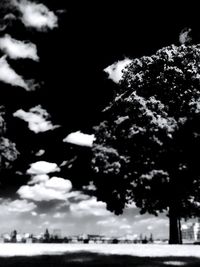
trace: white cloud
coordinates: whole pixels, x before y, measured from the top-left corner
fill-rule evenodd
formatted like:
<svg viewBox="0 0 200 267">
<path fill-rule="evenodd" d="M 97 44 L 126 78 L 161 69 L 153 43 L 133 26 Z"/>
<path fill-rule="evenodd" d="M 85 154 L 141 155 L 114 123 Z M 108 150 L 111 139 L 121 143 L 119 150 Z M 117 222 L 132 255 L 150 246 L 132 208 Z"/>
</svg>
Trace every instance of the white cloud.
<svg viewBox="0 0 200 267">
<path fill-rule="evenodd" d="M 77 203 L 73 203 L 70 205 L 70 209 L 71 211 L 74 215 L 83 216 L 89 215 L 100 216 L 106 216 L 112 214 L 106 209 L 106 205 L 104 202 L 98 201 L 97 200 L 95 197 L 89 198 L 91 199 L 81 201 Z"/>
<path fill-rule="evenodd" d="M 4 31 L 6 30 L 8 26 L 12 25 L 16 19 L 16 16 L 14 14 L 10 13 L 6 14 L 0 21 L 0 31 Z"/>
<path fill-rule="evenodd" d="M 131 229 L 132 227 L 130 225 L 126 224 L 123 224 L 118 227 L 121 229 Z"/>
<path fill-rule="evenodd" d="M 25 26 L 29 27 L 34 28 L 39 31 L 47 30 L 48 29 L 52 29 L 58 26 L 58 19 L 56 15 L 51 11 L 43 4 L 39 4 L 34 2 L 30 2 L 26 0 L 22 0 L 18 1 L 16 0 L 15 3 L 22 15 L 22 22 L 23 22 Z"/>
<path fill-rule="evenodd" d="M 148 227 L 147 225 L 147 230 L 152 230 L 153 228 L 152 224 L 151 226 L 150 224 Z"/>
<path fill-rule="evenodd" d="M 41 223 L 46 226 L 50 224 L 50 222 L 48 221 L 44 221 L 46 222 Z"/>
<path fill-rule="evenodd" d="M 39 157 L 45 154 L 45 150 L 41 149 L 35 154 L 35 155 Z"/>
<path fill-rule="evenodd" d="M 6 201 L 2 204 L 1 205 L 1 209 L 2 211 L 3 207 L 9 212 L 21 213 L 25 212 L 29 212 L 35 209 L 36 207 L 36 206 L 33 202 L 29 202 L 26 200 L 15 200 L 13 201 Z"/>
<path fill-rule="evenodd" d="M 5 83 L 9 84 L 13 86 L 16 86 L 21 87 L 28 91 L 32 90 L 33 89 L 28 82 L 24 80 L 22 76 L 18 75 L 10 66 L 7 61 L 5 56 L 4 56 L 0 58 L 0 81 L 4 82 Z"/>
<path fill-rule="evenodd" d="M 31 59 L 38 62 L 39 58 L 37 54 L 37 49 L 35 44 L 28 42 L 20 41 L 12 38 L 10 35 L 6 34 L 4 37 L 0 38 L 0 49 L 5 53 L 11 58 L 13 59 L 24 58 L 22 59 L 27 58 Z"/>
<path fill-rule="evenodd" d="M 68 199 L 73 201 L 77 201 L 88 200 L 90 197 L 89 196 L 85 194 L 80 191 L 72 191 L 68 193 L 67 196 Z"/>
<path fill-rule="evenodd" d="M 52 163 L 44 161 L 37 161 L 39 162 L 32 163 L 30 168 L 27 171 L 28 174 L 37 175 L 42 175 L 50 173 L 56 172 L 60 170 L 57 165 L 56 163 Z M 35 178 L 38 179 L 38 178 L 39 177 Z M 41 178 L 40 176 L 39 178 Z M 44 176 L 43 177 L 44 179 Z"/>
<path fill-rule="evenodd" d="M 79 131 L 71 133 L 62 141 L 65 142 L 81 146 L 92 147 L 94 140 L 95 142 L 95 138 L 94 134 L 90 134 L 92 135 L 82 133 Z"/>
<path fill-rule="evenodd" d="M 108 218 L 104 220 L 97 221 L 97 225 L 107 226 L 111 226 L 112 227 L 114 223 L 115 225 L 117 221 L 116 218 L 112 217 L 113 218 Z"/>
<path fill-rule="evenodd" d="M 132 229 L 132 226 L 127 222 L 127 218 L 117 217 L 108 217 L 103 220 L 97 221 L 97 223 L 96 224 L 102 227 L 107 228 L 112 228 L 113 230 L 113 226 L 115 229 L 127 231 Z M 114 216 L 113 214 L 112 216 Z"/>
<path fill-rule="evenodd" d="M 67 214 L 58 212 L 54 214 L 53 217 L 54 218 L 59 219 L 65 217 L 65 215 Z"/>
<path fill-rule="evenodd" d="M 64 192 L 57 191 L 53 189 L 46 188 L 43 184 L 37 184 L 33 186 L 30 186 L 26 185 L 21 187 L 20 188 L 17 192 L 20 196 L 21 198 L 36 201 L 42 201 L 61 200 L 65 200 L 65 194 L 62 193 Z"/>
<path fill-rule="evenodd" d="M 72 185 L 71 181 L 63 179 L 64 178 L 55 177 L 50 178 L 47 182 L 46 180 L 45 186 L 46 188 L 51 189 L 57 190 L 63 192 L 61 191 L 68 192 L 72 189 Z"/>
<path fill-rule="evenodd" d="M 126 208 L 131 209 L 135 209 L 136 207 L 136 206 L 135 202 L 130 203 L 126 204 Z"/>
<path fill-rule="evenodd" d="M 28 183 L 29 185 L 38 184 L 36 183 L 41 183 L 45 182 L 49 180 L 49 176 L 45 174 L 41 174 L 39 175 L 34 175 Z"/>
<path fill-rule="evenodd" d="M 116 62 L 104 69 L 104 73 L 105 71 L 109 76 L 107 77 L 113 81 L 113 82 L 118 83 L 121 79 L 123 74 L 122 71 L 127 65 L 131 63 L 131 60 L 127 58 L 123 59 L 125 60 L 118 61 Z"/>
<path fill-rule="evenodd" d="M 183 44 L 190 42 L 192 39 L 190 35 L 192 30 L 189 28 L 184 28 L 181 32 L 179 36 L 179 41 L 182 45 Z"/>
<path fill-rule="evenodd" d="M 49 115 L 45 109 L 44 109 L 39 105 L 37 106 L 32 108 L 27 112 L 21 109 L 16 111 L 13 115 L 13 116 L 21 119 L 27 122 L 28 122 L 28 126 L 30 130 L 36 133 L 50 131 L 48 130 L 53 130 L 59 127 L 58 125 L 52 125 L 51 121 L 47 120 L 49 119 Z"/>
<path fill-rule="evenodd" d="M 44 182 L 31 186 L 27 185 L 20 187 L 18 191 L 17 192 L 21 198 L 26 199 L 37 201 L 41 201 L 62 200 L 67 200 L 67 193 L 71 190 L 72 186 L 71 182 L 62 178 L 54 177 L 53 177 L 45 182 Z"/>
</svg>

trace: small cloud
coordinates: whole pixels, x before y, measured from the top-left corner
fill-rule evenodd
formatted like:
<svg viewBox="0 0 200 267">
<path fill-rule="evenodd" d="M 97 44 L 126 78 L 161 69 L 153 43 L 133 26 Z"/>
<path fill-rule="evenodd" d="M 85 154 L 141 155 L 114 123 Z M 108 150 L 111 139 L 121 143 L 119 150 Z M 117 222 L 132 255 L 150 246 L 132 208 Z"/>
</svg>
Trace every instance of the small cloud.
<svg viewBox="0 0 200 267">
<path fill-rule="evenodd" d="M 28 58 L 38 62 L 39 58 L 37 54 L 37 49 L 35 44 L 29 42 L 25 42 L 14 39 L 9 35 L 7 33 L 4 37 L 0 38 L 0 49 L 5 53 L 12 59 L 17 59 L 21 58 L 23 59 Z"/>
<path fill-rule="evenodd" d="M 187 27 L 183 29 L 182 30 L 180 33 L 179 38 L 179 42 L 182 44 L 186 44 L 191 42 L 192 40 L 191 34 L 192 30 L 191 28 L 187 28 Z"/>
<path fill-rule="evenodd" d="M 29 202 L 26 200 L 15 200 L 13 201 L 7 202 L 3 205 L 6 205 L 7 210 L 10 212 L 16 212 L 18 213 L 29 212 L 35 209 L 36 207 L 36 206 L 33 202 Z"/>
<path fill-rule="evenodd" d="M 39 162 L 32 163 L 30 168 L 27 171 L 28 174 L 35 175 L 42 175 L 55 172 L 60 171 L 60 169 L 59 169 L 57 164 L 56 163 L 52 163 L 44 161 L 37 161 Z"/>
<path fill-rule="evenodd" d="M 67 200 L 69 191 L 72 189 L 72 185 L 71 181 L 61 178 L 57 177 L 53 177 L 49 179 L 48 175 L 42 174 L 44 175 L 37 175 L 33 177 L 31 181 L 27 185 L 20 187 L 18 191 L 17 192 L 20 196 L 21 198 L 36 201 L 43 201 L 62 200 Z M 55 169 L 56 166 L 52 166 L 53 165 L 47 166 L 46 164 L 46 168 L 45 172 L 53 170 L 52 169 L 52 167 Z M 44 162 L 43 165 L 44 167 Z M 41 169 L 41 164 L 40 167 Z M 47 169 L 48 166 L 48 171 Z"/>
<path fill-rule="evenodd" d="M 147 225 L 147 230 L 152 230 L 153 228 L 153 226 L 149 225 L 148 227 Z"/>
<path fill-rule="evenodd" d="M 45 174 L 42 174 L 38 175 L 34 175 L 31 180 L 31 181 L 28 182 L 29 185 L 38 184 L 39 183 L 43 183 L 49 180 L 49 176 Z"/>
<path fill-rule="evenodd" d="M 60 167 L 63 167 L 67 165 L 68 163 L 68 161 L 63 161 L 60 165 Z"/>
<path fill-rule="evenodd" d="M 9 13 L 5 15 L 3 19 L 5 20 L 3 21 L 15 21 L 17 18 L 16 17 L 13 13 Z"/>
<path fill-rule="evenodd" d="M 47 182 L 46 180 L 45 187 L 47 188 L 56 190 L 61 191 L 68 192 L 72 189 L 72 185 L 71 181 L 63 179 L 64 178 L 55 177 L 50 178 Z"/>
<path fill-rule="evenodd" d="M 123 59 L 125 60 L 118 61 L 116 62 L 104 69 L 104 73 L 105 71 L 109 76 L 107 77 L 113 81 L 113 82 L 118 83 L 119 83 L 122 78 L 123 74 L 123 70 L 127 65 L 131 63 L 131 60 L 127 58 Z"/>
<path fill-rule="evenodd" d="M 72 214 L 79 216 L 85 216 L 89 215 L 98 216 L 104 216 L 112 214 L 106 209 L 106 205 L 104 202 L 98 201 L 97 200 L 95 197 L 91 197 L 90 199 L 79 201 L 81 202 L 76 203 L 72 203 L 70 206 L 70 210 Z"/>
<path fill-rule="evenodd" d="M 32 89 L 27 81 L 24 80 L 22 76 L 18 75 L 10 66 L 7 61 L 5 56 L 4 56 L 0 58 L 0 81 L 4 82 L 5 83 L 10 84 L 10 85 L 19 87 L 23 88 L 28 91 L 31 91 Z"/>
<path fill-rule="evenodd" d="M 135 209 L 136 207 L 136 206 L 135 202 L 131 202 L 133 203 L 126 204 L 126 208 L 129 209 Z"/>
<path fill-rule="evenodd" d="M 50 222 L 48 221 L 44 221 L 46 222 L 41 223 L 46 226 L 50 224 Z"/>
<path fill-rule="evenodd" d="M 38 156 L 39 157 L 45 154 L 45 150 L 41 149 L 37 152 L 36 152 L 35 156 Z"/>
<path fill-rule="evenodd" d="M 39 105 L 37 106 L 32 108 L 27 112 L 21 109 L 16 111 L 13 115 L 13 116 L 21 119 L 27 122 L 28 122 L 28 126 L 30 130 L 36 133 L 45 132 L 51 130 L 53 130 L 61 126 L 56 125 L 53 125 L 50 120 L 49 122 L 49 117 L 50 117 L 46 110 L 44 109 Z"/>
<path fill-rule="evenodd" d="M 63 213 L 58 212 L 54 214 L 53 217 L 54 218 L 59 219 L 64 217 L 66 215 Z"/>
<path fill-rule="evenodd" d="M 31 213 L 32 216 L 37 216 L 38 214 L 38 213 L 34 211 L 32 212 Z"/>
<path fill-rule="evenodd" d="M 95 138 L 94 134 L 90 134 L 92 135 L 82 133 L 79 131 L 71 133 L 62 141 L 65 142 L 81 146 L 92 147 L 93 145 L 94 140 L 95 142 Z"/>
<path fill-rule="evenodd" d="M 87 200 L 91 197 L 88 195 L 87 195 L 80 191 L 72 191 L 67 194 L 67 198 L 70 202 L 74 203 L 72 202 L 78 202 L 83 200 Z"/>
<path fill-rule="evenodd" d="M 13 23 L 14 22 L 15 22 L 17 18 L 16 17 L 13 13 L 9 13 L 7 14 L 1 19 L 0 20 L 0 32 L 6 31 L 5 30 L 9 27 L 7 26 L 11 26 Z"/>
<path fill-rule="evenodd" d="M 17 192 L 22 199 L 26 199 L 34 201 L 44 201 L 61 200 L 66 201 L 68 192 L 71 188 L 71 182 L 68 180 L 64 180 L 66 179 L 58 178 L 63 180 L 64 181 L 59 181 L 59 184 L 55 184 L 55 179 L 52 183 L 51 179 L 45 183 L 36 184 L 32 186 L 24 185 L 26 186 L 21 186 Z M 61 182 L 64 186 L 64 188 L 61 188 Z M 50 183 L 51 187 L 48 187 Z"/>
<path fill-rule="evenodd" d="M 34 28 L 39 31 L 45 31 L 48 29 L 53 29 L 58 26 L 58 19 L 54 12 L 50 11 L 44 4 L 40 4 L 33 2 L 28 1 L 26 0 L 22 0 L 18 1 L 16 0 L 15 3 L 22 15 L 22 21 L 25 26 L 28 27 Z"/>
<path fill-rule="evenodd" d="M 97 221 L 97 225 L 106 226 L 110 226 L 114 224 L 116 224 L 117 220 L 114 218 L 108 218 L 104 220 Z"/>
<path fill-rule="evenodd" d="M 129 225 L 127 224 L 123 224 L 118 227 L 121 229 L 126 229 L 124 230 L 129 229 L 133 228 Z"/>
</svg>

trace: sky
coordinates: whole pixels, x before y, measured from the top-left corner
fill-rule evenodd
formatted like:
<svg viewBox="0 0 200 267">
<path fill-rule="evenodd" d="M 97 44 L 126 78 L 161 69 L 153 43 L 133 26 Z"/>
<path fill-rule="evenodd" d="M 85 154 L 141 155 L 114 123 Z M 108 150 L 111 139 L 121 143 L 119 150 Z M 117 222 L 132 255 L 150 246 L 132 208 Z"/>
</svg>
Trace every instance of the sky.
<svg viewBox="0 0 200 267">
<path fill-rule="evenodd" d="M 107 210 L 105 204 L 77 189 L 75 183 L 79 180 L 84 180 L 83 173 L 77 169 L 76 176 L 76 181 L 66 175 L 62 168 L 71 165 L 76 158 L 73 143 L 82 149 L 90 150 L 95 138 L 91 129 L 101 117 L 101 111 L 112 97 L 114 93 L 118 88 L 118 83 L 122 74 L 122 70 L 133 58 L 152 54 L 158 49 L 171 43 L 178 44 L 180 31 L 186 27 L 192 28 L 193 42 L 198 42 L 200 38 L 200 32 L 198 28 L 199 20 L 194 6 L 184 7 L 184 3 L 176 9 L 173 4 L 162 2 L 162 6 L 143 1 L 134 1 L 133 5 L 128 0 L 118 4 L 113 1 L 102 2 L 51 0 L 3 0 L 0 4 L 0 75 L 1 105 L 5 105 L 8 137 L 13 140 L 26 161 L 19 160 L 14 167 L 15 172 L 6 172 L 1 175 L 0 196 L 1 222 L 0 233 L 7 232 L 16 229 L 21 232 L 41 233 L 46 229 L 61 229 L 63 234 L 81 234 L 85 233 L 109 235 L 134 235 L 142 233 L 148 235 L 152 233 L 157 237 L 168 237 L 168 219 L 162 214 L 158 217 L 147 215 L 140 215 L 138 210 L 134 205 L 127 207 L 122 216 L 117 216 Z"/>
</svg>

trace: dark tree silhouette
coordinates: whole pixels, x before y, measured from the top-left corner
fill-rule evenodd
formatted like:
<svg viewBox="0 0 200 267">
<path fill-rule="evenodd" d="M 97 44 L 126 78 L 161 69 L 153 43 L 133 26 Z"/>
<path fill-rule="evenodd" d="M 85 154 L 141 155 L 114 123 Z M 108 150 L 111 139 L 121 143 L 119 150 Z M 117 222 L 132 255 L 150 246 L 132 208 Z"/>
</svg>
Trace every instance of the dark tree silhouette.
<svg viewBox="0 0 200 267">
<path fill-rule="evenodd" d="M 10 139 L 6 137 L 6 125 L 4 115 L 4 109 L 1 105 L 0 108 L 0 171 L 4 170 L 11 167 L 13 162 L 16 160 L 19 154 L 19 153 L 16 147 L 15 143 L 13 143 Z"/>
<path fill-rule="evenodd" d="M 142 213 L 147 213 L 158 215 L 159 212 L 167 212 L 170 222 L 170 234 L 169 243 L 181 243 L 180 219 L 199 215 L 200 199 L 200 166 L 199 162 L 200 140 L 200 45 L 189 45 L 183 44 L 179 46 L 172 45 L 159 50 L 153 55 L 134 59 L 124 71 L 119 90 L 113 100 L 104 111 L 104 119 L 95 129 L 96 140 L 93 149 L 92 167 L 95 173 L 94 182 L 97 188 L 96 192 L 98 199 L 105 201 L 108 209 L 118 214 L 122 213 L 125 206 L 129 203 L 135 202 L 136 206 L 140 208 Z"/>
</svg>

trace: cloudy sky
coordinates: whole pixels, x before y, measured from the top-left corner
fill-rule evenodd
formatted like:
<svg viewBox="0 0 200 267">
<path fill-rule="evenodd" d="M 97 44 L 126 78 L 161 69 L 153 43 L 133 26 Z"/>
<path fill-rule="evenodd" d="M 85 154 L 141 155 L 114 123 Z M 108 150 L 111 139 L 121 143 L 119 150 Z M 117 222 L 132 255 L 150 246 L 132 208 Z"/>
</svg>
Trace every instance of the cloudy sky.
<svg viewBox="0 0 200 267">
<path fill-rule="evenodd" d="M 112 235 L 137 234 L 143 233 L 148 235 L 152 233 L 157 237 L 168 237 L 168 219 L 163 215 L 156 217 L 145 215 L 140 215 L 138 209 L 133 205 L 126 208 L 123 215 L 117 216 L 106 210 L 106 204 L 91 197 L 76 188 L 73 178 L 65 174 L 63 168 L 72 165 L 77 156 L 73 145 L 89 150 L 95 138 L 92 132 L 92 127 L 101 117 L 101 111 L 116 90 L 122 74 L 122 69 L 135 57 L 152 54 L 158 49 L 172 43 L 179 44 L 179 34 L 184 27 L 192 27 L 194 42 L 200 41 L 200 32 L 197 26 L 199 22 L 194 12 L 195 8 L 176 9 L 171 5 L 160 7 L 149 5 L 143 1 L 139 4 L 132 5 L 127 1 L 117 5 L 114 1 L 109 4 L 105 2 L 97 3 L 57 0 L 1 0 L 0 7 L 0 75 L 1 105 L 5 105 L 8 137 L 16 143 L 18 149 L 25 160 L 18 161 L 13 172 L 2 174 L 0 188 L 0 219 L 1 223 L 0 232 L 8 232 L 14 229 L 23 232 L 41 233 L 46 229 L 61 229 L 64 234 L 79 234 L 84 233 Z M 75 179 L 84 180 L 83 173 L 77 170 Z M 194 15 L 192 22 L 189 15 L 192 11 Z"/>
</svg>

